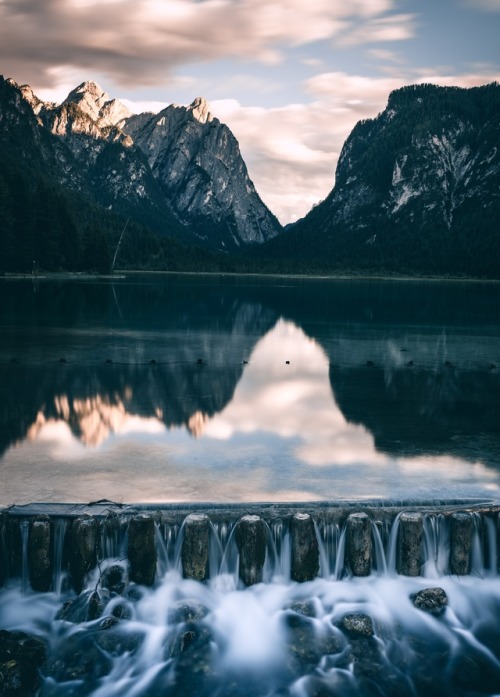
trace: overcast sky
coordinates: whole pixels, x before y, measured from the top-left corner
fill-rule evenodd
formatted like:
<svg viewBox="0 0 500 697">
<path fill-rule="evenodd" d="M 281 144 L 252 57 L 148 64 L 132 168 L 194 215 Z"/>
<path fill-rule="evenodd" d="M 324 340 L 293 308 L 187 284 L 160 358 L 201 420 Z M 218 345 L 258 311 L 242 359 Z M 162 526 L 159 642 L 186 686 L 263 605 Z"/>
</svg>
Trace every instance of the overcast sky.
<svg viewBox="0 0 500 697">
<path fill-rule="evenodd" d="M 31 85 L 39 97 L 59 101 L 82 80 L 95 80 L 112 96 L 134 102 L 133 109 L 160 108 L 168 103 L 189 104 L 198 95 L 210 101 L 212 113 L 230 126 L 238 139 L 249 173 L 263 199 L 284 224 L 300 217 L 331 191 L 336 163 L 343 142 L 359 119 L 375 116 L 385 105 L 390 91 L 406 84 L 425 81 L 445 85 L 474 86 L 500 79 L 500 0 L 262 0 L 0 0 L 0 74 Z"/>
</svg>

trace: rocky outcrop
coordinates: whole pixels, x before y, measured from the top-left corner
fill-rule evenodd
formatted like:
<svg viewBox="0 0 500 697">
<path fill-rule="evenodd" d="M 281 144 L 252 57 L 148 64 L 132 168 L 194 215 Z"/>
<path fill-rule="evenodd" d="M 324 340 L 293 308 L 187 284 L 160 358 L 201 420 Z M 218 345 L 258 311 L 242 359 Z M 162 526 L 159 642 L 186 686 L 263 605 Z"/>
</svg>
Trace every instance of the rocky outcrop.
<svg viewBox="0 0 500 697">
<path fill-rule="evenodd" d="M 197 97 L 189 107 L 171 105 L 158 114 L 133 115 L 123 103 L 111 97 L 94 82 L 84 82 L 70 92 L 60 105 L 40 100 L 28 85 L 19 86 L 11 79 L 1 84 L 10 88 L 2 91 L 0 109 L 0 140 L 5 137 L 15 158 L 24 157 L 54 179 L 55 183 L 95 204 L 129 217 L 157 233 L 167 234 L 189 244 L 196 244 L 216 250 L 230 251 L 245 245 L 264 242 L 280 233 L 281 226 L 259 197 L 250 179 L 237 142 L 230 130 L 210 113 L 207 101 Z"/>
<path fill-rule="evenodd" d="M 45 641 L 35 636 L 18 631 L 12 632 L 0 629 L 0 694 L 10 697 L 34 697 L 38 692 L 41 682 L 39 671 L 46 659 L 47 651 L 47 645 Z"/>
<path fill-rule="evenodd" d="M 142 116 L 121 120 L 121 127 L 143 151 L 155 176 L 161 183 L 179 219 L 185 224 L 189 224 L 197 238 L 204 244 L 227 250 L 249 243 L 261 243 L 276 236 L 280 230 L 279 223 L 262 202 L 250 179 L 237 142 L 230 130 L 210 113 L 208 103 L 200 96 L 188 107 L 172 105 L 147 120 Z"/>
</svg>

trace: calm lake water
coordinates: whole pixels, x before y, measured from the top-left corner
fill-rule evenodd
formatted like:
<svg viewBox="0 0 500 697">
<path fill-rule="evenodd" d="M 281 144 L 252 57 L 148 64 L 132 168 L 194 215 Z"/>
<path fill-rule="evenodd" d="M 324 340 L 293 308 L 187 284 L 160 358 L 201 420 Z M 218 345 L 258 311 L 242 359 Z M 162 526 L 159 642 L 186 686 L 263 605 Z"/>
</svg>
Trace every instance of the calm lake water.
<svg viewBox="0 0 500 697">
<path fill-rule="evenodd" d="M 391 499 L 487 497 L 498 501 L 500 482 L 500 283 L 313 280 L 308 279 L 174 275 L 135 275 L 114 281 L 0 281 L 0 506 L 38 501 L 87 502 L 103 498 L 121 502 L 165 502 L 294 501 L 378 498 Z"/>
</svg>

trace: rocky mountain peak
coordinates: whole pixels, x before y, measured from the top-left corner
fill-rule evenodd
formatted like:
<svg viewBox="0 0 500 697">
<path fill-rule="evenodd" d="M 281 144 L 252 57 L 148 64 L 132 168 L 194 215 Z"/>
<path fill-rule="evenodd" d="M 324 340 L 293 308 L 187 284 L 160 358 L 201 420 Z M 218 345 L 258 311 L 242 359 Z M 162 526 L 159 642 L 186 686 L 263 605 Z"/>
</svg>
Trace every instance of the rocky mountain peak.
<svg viewBox="0 0 500 697">
<path fill-rule="evenodd" d="M 209 105 L 207 101 L 202 97 L 197 97 L 191 104 L 188 108 L 188 111 L 190 111 L 194 119 L 203 124 L 212 121 L 213 117 L 209 110 Z"/>
<path fill-rule="evenodd" d="M 94 121 L 98 122 L 100 126 L 116 125 L 120 121 L 129 117 L 131 113 L 126 106 L 117 99 L 113 99 L 96 83 L 92 81 L 85 81 L 69 93 L 63 104 L 73 103 L 78 105 L 80 109 Z"/>
</svg>

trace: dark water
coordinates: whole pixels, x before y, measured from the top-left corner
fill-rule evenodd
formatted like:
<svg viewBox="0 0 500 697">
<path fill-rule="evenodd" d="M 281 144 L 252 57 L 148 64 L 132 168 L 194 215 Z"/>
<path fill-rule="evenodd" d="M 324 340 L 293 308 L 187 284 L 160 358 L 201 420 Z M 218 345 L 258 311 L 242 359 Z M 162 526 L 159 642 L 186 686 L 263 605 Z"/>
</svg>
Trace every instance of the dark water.
<svg viewBox="0 0 500 697">
<path fill-rule="evenodd" d="M 0 284 L 0 505 L 38 501 L 256 501 L 385 498 L 500 498 L 500 284 L 149 276 L 113 282 L 4 282 Z M 35 593 L 28 586 L 28 524 L 22 524 L 22 565 L 0 591 L 0 629 L 27 632 L 47 642 L 47 658 L 39 673 L 42 697 L 401 697 L 471 697 L 500 695 L 500 601 L 498 519 L 489 519 L 485 547 L 476 528 L 470 575 L 459 577 L 446 575 L 447 532 L 438 516 L 425 524 L 425 564 L 418 578 L 397 576 L 394 567 L 395 526 L 378 550 L 377 570 L 364 579 L 342 574 L 343 532 L 339 529 L 320 532 L 321 570 L 316 580 L 301 584 L 290 581 L 287 529 L 272 530 L 269 538 L 278 544 L 263 583 L 244 589 L 238 579 L 238 557 L 226 552 L 235 544 L 228 527 L 214 528 L 210 580 L 204 584 L 180 578 L 178 551 L 167 529 L 156 530 L 160 552 L 155 585 L 149 589 L 130 582 L 121 595 L 104 587 L 106 567 L 126 567 L 124 548 L 105 549 L 79 597 L 67 587 L 58 549 L 64 536 L 61 520 L 55 527 L 56 568 L 51 593 Z M 449 603 L 436 615 L 421 610 L 410 600 L 416 592 L 438 585 L 445 591 Z M 93 591 L 101 596 L 98 616 L 85 614 Z M 71 618 L 59 616 L 64 602 L 69 603 Z"/>
<path fill-rule="evenodd" d="M 3 483 L 0 505 L 33 501 L 88 501 L 105 498 L 117 501 L 298 501 L 343 498 L 429 498 L 498 497 L 500 477 L 500 284 L 488 283 L 311 280 L 286 278 L 170 276 L 135 276 L 110 282 L 3 281 L 0 285 L 0 466 Z"/>
</svg>

